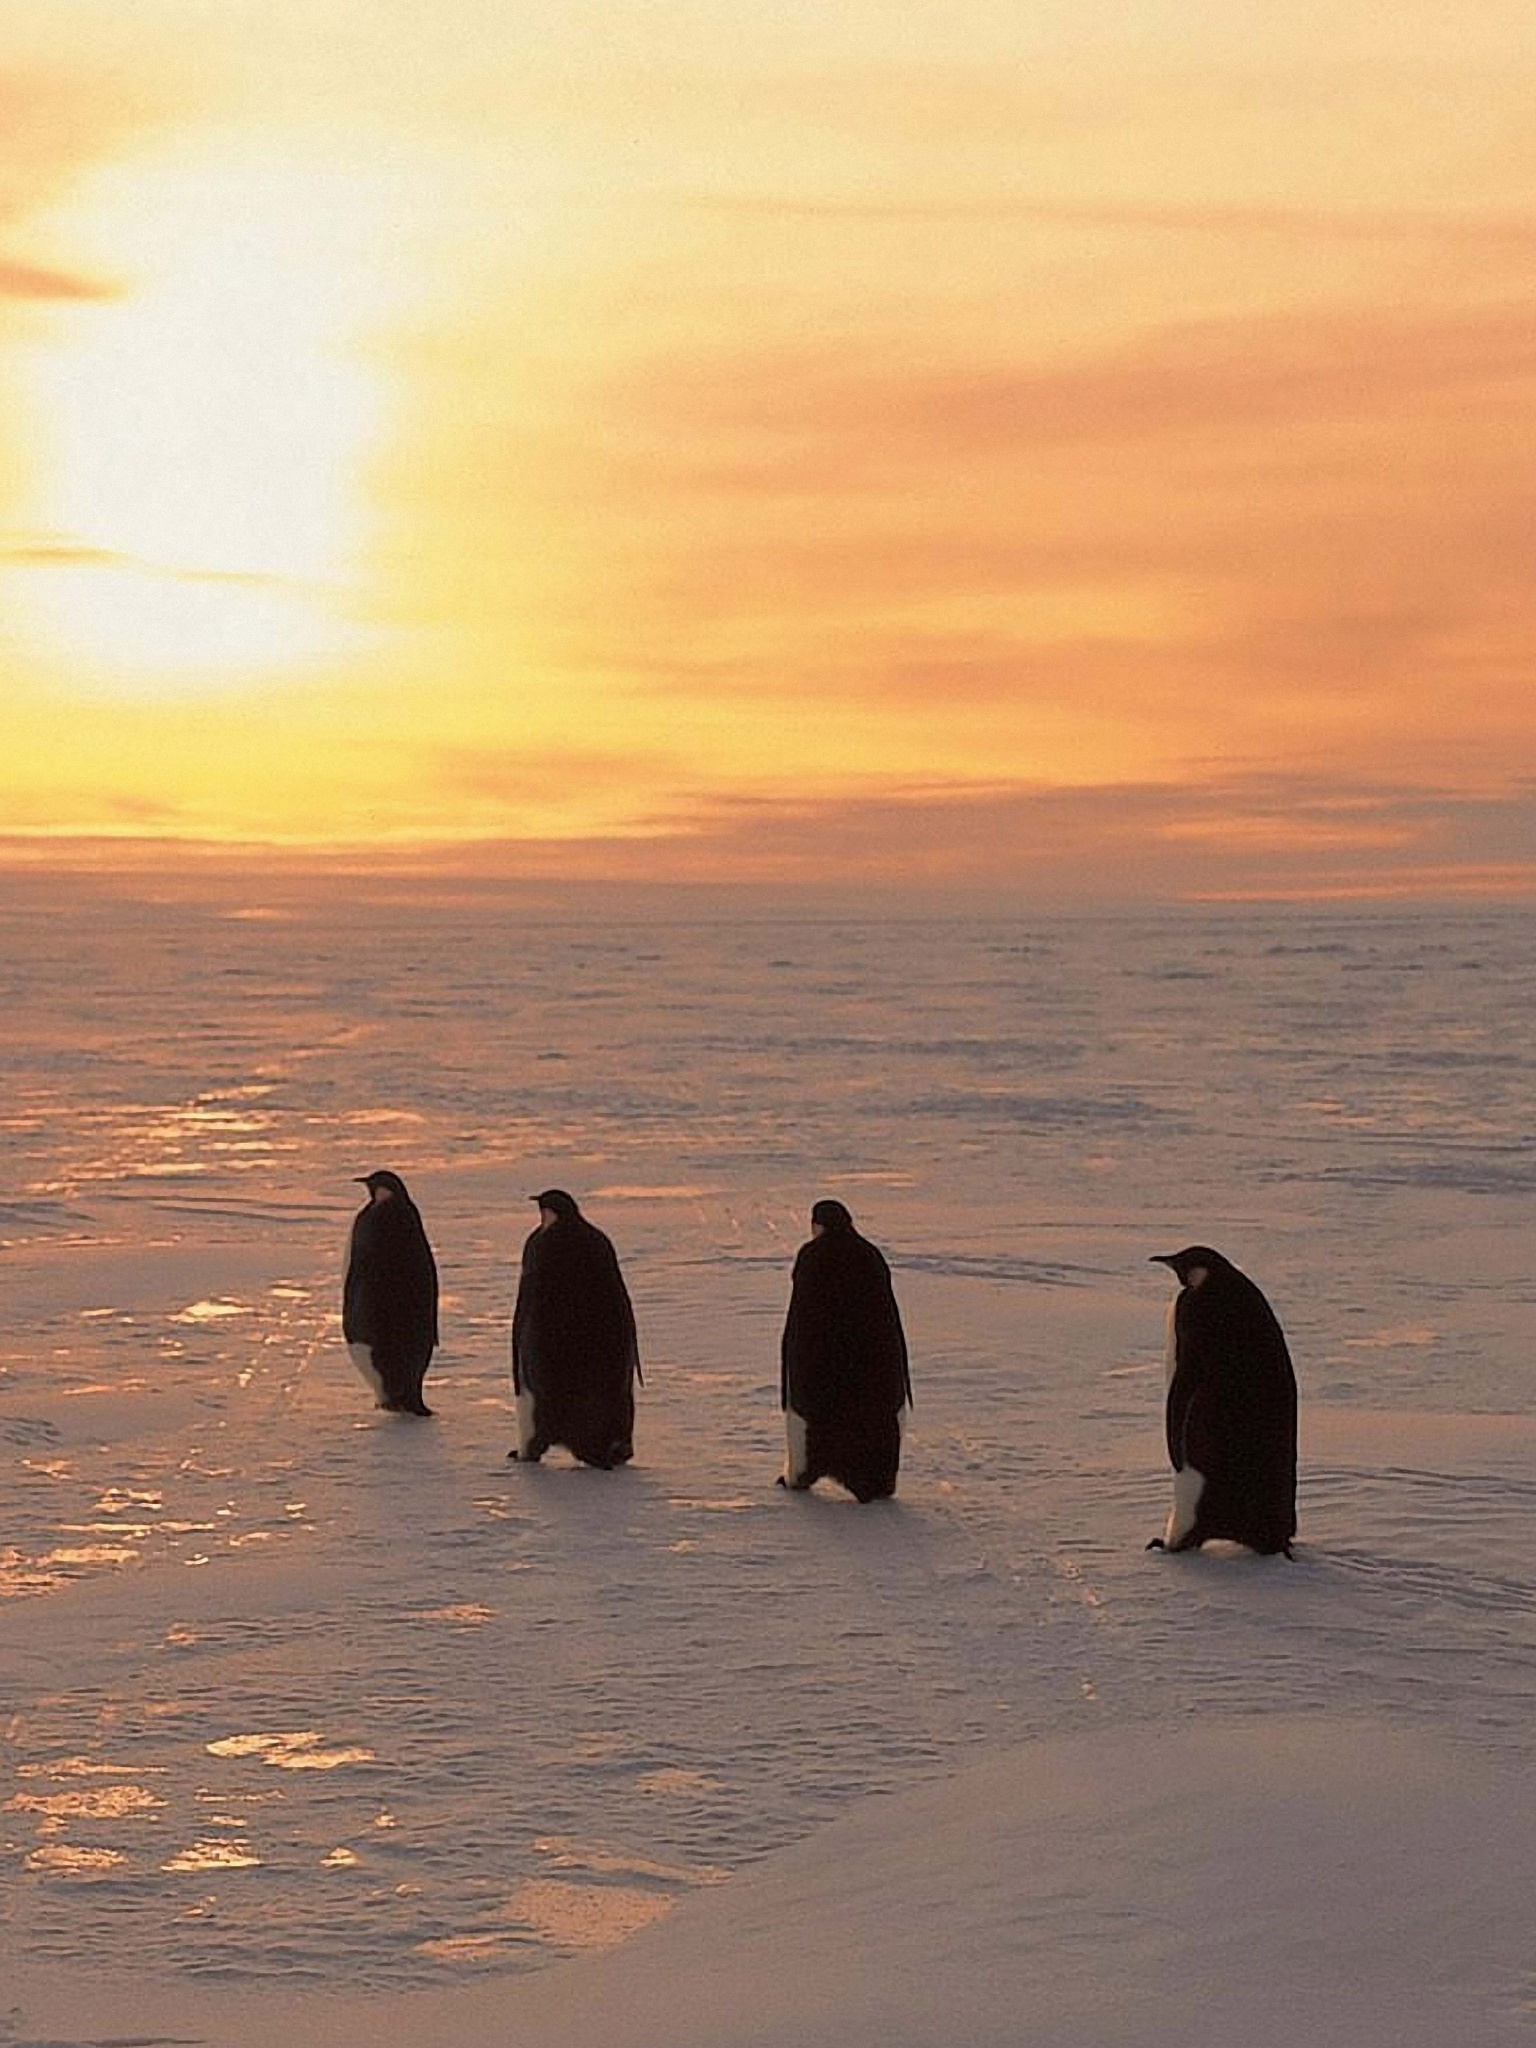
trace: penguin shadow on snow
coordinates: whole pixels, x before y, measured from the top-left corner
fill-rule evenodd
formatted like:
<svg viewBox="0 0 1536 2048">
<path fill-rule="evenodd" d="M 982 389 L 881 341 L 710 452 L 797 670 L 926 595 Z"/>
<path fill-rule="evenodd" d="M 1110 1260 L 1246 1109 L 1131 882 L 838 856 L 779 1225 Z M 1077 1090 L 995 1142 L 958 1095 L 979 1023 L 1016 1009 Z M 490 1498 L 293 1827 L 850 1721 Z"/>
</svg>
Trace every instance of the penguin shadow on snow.
<svg viewBox="0 0 1536 2048">
<path fill-rule="evenodd" d="M 608 1470 L 591 1466 L 558 1452 L 535 1463 L 510 1459 L 493 1469 L 520 1501 L 536 1509 L 539 1521 L 561 1532 L 562 1542 L 601 1552 L 618 1542 L 632 1541 L 639 1528 L 655 1517 L 659 1524 L 658 1535 L 666 1528 L 669 1490 L 656 1473 L 644 1465 L 628 1464 Z"/>
<path fill-rule="evenodd" d="M 820 1487 L 796 1493 L 775 1486 L 768 1503 L 780 1507 L 779 1527 L 802 1533 L 808 1553 L 825 1559 L 840 1558 L 852 1568 L 883 1578 L 902 1572 L 921 1572 L 937 1581 L 956 1567 L 950 1524 L 923 1506 L 894 1495 L 864 1504 L 828 1484 L 824 1492 Z"/>
<path fill-rule="evenodd" d="M 392 1538 L 415 1525 L 426 1526 L 465 1491 L 461 1457 L 455 1455 L 455 1434 L 451 1420 L 439 1416 L 427 1423 L 409 1415 L 379 1411 L 354 1425 L 357 1451 L 341 1484 L 363 1514 L 376 1518 Z"/>
</svg>

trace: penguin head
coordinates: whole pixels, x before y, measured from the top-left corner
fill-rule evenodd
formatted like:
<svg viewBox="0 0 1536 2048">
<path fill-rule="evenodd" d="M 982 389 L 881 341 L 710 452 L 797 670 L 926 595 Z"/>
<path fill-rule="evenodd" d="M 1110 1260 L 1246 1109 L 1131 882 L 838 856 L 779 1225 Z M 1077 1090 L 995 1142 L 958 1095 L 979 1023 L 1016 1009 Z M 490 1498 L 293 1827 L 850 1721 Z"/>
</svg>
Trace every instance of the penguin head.
<svg viewBox="0 0 1536 2048">
<path fill-rule="evenodd" d="M 1183 1286 L 1198 1287 L 1214 1272 L 1229 1269 L 1229 1262 L 1218 1252 L 1207 1246 L 1193 1245 L 1171 1255 L 1153 1255 L 1148 1262 L 1165 1264 L 1172 1269 Z"/>
<path fill-rule="evenodd" d="M 580 1212 L 575 1200 L 567 1191 L 560 1189 L 547 1189 L 530 1198 L 537 1204 L 541 1214 L 541 1222 L 579 1218 Z"/>
<path fill-rule="evenodd" d="M 394 1198 L 400 1198 L 408 1202 L 411 1198 L 402 1179 L 392 1171 L 380 1170 L 355 1178 L 368 1188 L 371 1201 L 377 1202 Z"/>
<path fill-rule="evenodd" d="M 811 1210 L 811 1223 L 814 1234 L 833 1232 L 851 1233 L 854 1229 L 853 1217 L 844 1204 L 837 1200 L 828 1198 L 817 1201 Z"/>
</svg>

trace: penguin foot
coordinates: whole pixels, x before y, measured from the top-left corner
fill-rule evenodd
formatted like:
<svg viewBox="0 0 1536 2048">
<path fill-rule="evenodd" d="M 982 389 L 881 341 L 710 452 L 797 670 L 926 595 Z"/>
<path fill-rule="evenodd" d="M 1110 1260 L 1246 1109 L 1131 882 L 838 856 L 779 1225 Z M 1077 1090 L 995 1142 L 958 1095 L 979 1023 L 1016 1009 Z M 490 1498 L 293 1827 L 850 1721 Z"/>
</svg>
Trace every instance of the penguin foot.
<svg viewBox="0 0 1536 2048">
<path fill-rule="evenodd" d="M 1146 1551 L 1166 1551 L 1167 1547 L 1164 1537 L 1158 1536 L 1150 1540 L 1145 1546 Z"/>
<path fill-rule="evenodd" d="M 514 1446 L 507 1454 L 508 1460 L 515 1462 L 523 1462 L 537 1465 L 541 1462 L 542 1451 L 531 1447 L 527 1451 Z"/>
</svg>

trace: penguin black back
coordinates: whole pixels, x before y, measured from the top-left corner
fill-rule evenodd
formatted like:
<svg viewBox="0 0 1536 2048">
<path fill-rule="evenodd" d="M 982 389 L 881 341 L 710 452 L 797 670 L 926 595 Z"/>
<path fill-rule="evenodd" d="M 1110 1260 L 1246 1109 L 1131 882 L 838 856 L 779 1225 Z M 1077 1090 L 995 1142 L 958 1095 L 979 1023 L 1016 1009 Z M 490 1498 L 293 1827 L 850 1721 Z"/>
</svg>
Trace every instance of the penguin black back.
<svg viewBox="0 0 1536 2048">
<path fill-rule="evenodd" d="M 513 1456 L 535 1464 L 552 1444 L 563 1443 L 582 1463 L 607 1468 L 626 1463 L 633 1454 L 634 1385 L 642 1379 L 634 1311 L 611 1239 L 583 1216 L 575 1199 L 564 1189 L 548 1189 L 535 1196 L 542 1220 L 524 1243 L 512 1335 L 512 1369 L 520 1438 Z"/>
<path fill-rule="evenodd" d="M 864 1502 L 893 1494 L 899 1465 L 902 1415 L 912 1398 L 905 1336 L 887 1262 L 878 1247 L 859 1233 L 847 1208 L 839 1201 L 823 1198 L 811 1210 L 813 1237 L 799 1249 L 792 1272 L 790 1301 L 781 1340 L 781 1405 L 786 1417 L 787 1462 L 783 1483 L 795 1491 L 807 1490 L 822 1475 L 836 1480 Z"/>
<path fill-rule="evenodd" d="M 369 1201 L 354 1219 L 343 1291 L 343 1335 L 352 1350 L 366 1354 L 368 1370 L 377 1381 L 380 1405 L 416 1414 L 428 1413 L 420 1390 L 438 1336 L 438 1272 L 420 1214 L 400 1176 L 382 1169 L 360 1178 L 369 1191 Z"/>
<path fill-rule="evenodd" d="M 1172 1268 L 1182 1284 L 1172 1311 L 1170 1370 L 1165 1417 L 1168 1452 L 1176 1474 L 1175 1506 L 1162 1542 L 1169 1549 L 1195 1548 L 1210 1538 L 1229 1538 L 1265 1554 L 1288 1550 L 1296 1528 L 1297 1391 L 1293 1366 L 1279 1321 L 1257 1285 L 1213 1247 L 1196 1245 L 1155 1260 Z"/>
</svg>

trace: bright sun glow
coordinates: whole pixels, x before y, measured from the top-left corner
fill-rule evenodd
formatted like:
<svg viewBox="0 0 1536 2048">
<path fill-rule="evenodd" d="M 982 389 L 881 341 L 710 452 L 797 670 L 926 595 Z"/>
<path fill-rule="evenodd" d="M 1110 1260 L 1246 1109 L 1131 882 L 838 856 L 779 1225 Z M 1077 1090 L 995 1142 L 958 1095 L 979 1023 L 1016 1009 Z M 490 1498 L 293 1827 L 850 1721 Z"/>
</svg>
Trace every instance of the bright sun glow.
<svg viewBox="0 0 1536 2048">
<path fill-rule="evenodd" d="M 384 378 L 362 349 L 389 302 L 388 194 L 366 174 L 224 156 L 122 169 L 83 196 L 54 232 L 122 287 L 120 297 L 59 309 L 31 358 L 40 459 L 31 523 L 38 545 L 10 571 L 21 588 L 20 624 L 39 652 L 91 670 L 99 682 L 136 690 L 158 683 L 182 689 L 345 654 L 367 638 L 345 611 L 366 550 L 367 472 L 379 443 L 386 402 Z"/>
</svg>

